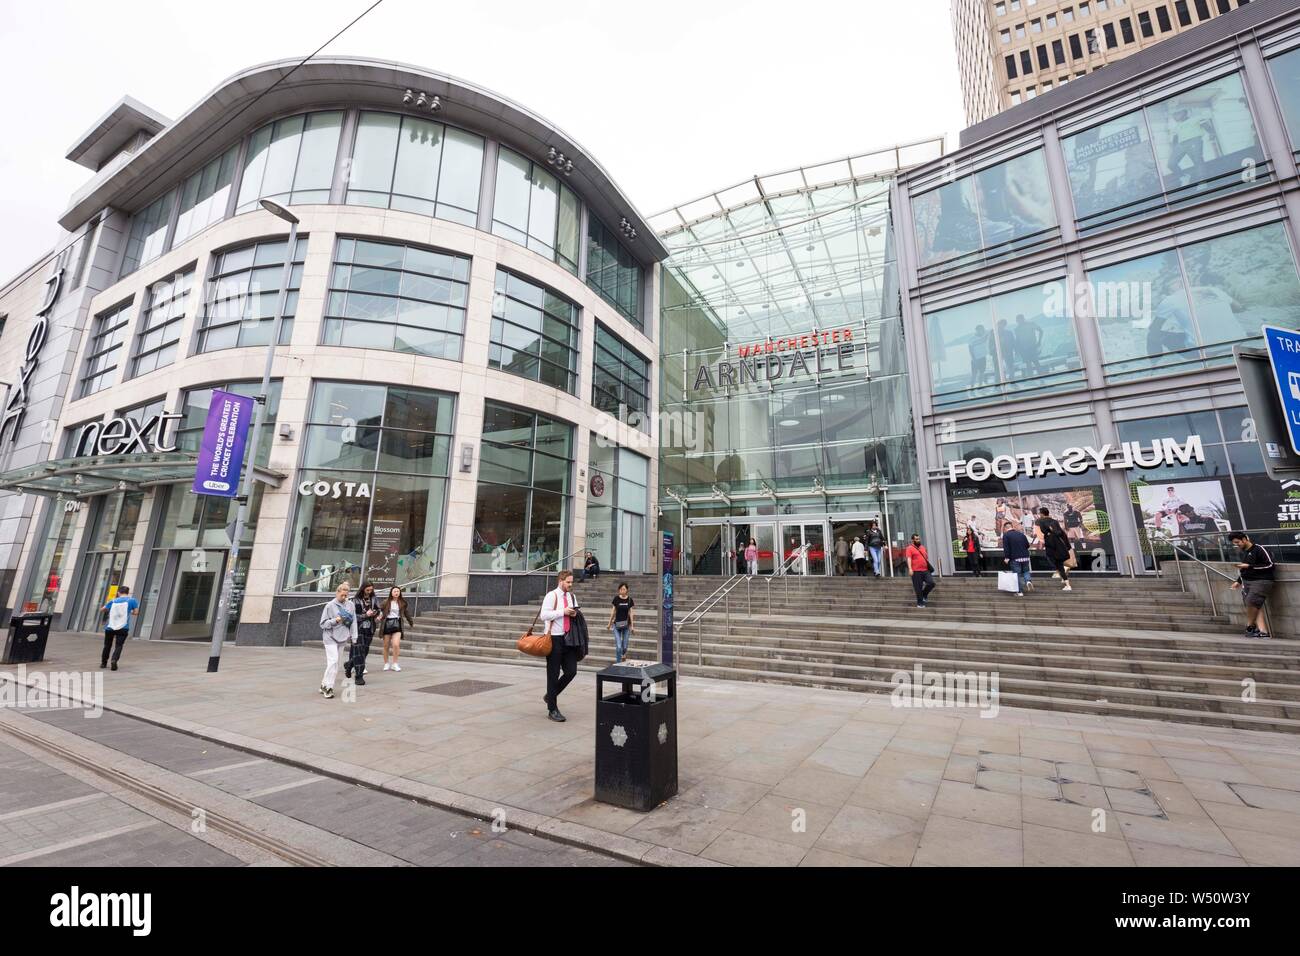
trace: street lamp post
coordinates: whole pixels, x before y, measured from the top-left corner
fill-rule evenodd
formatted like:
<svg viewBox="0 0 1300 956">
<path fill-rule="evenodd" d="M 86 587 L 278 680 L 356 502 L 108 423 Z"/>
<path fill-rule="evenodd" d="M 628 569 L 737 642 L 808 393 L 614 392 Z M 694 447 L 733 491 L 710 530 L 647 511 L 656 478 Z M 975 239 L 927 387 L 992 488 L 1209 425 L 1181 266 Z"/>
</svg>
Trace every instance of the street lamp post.
<svg viewBox="0 0 1300 956">
<path fill-rule="evenodd" d="M 237 506 L 236 518 L 231 534 L 231 544 L 215 617 L 210 654 L 206 671 L 213 673 L 218 672 L 223 641 L 227 629 L 233 595 L 242 539 L 252 492 L 256 459 L 266 412 L 273 362 L 280 334 L 295 255 L 299 219 L 283 207 L 267 198 L 259 201 L 264 209 L 290 224 L 290 230 L 270 341 L 267 351 L 260 392 L 255 398 L 256 408 L 251 437 L 251 457 L 246 456 L 244 475 L 240 495 L 236 498 Z"/>
</svg>

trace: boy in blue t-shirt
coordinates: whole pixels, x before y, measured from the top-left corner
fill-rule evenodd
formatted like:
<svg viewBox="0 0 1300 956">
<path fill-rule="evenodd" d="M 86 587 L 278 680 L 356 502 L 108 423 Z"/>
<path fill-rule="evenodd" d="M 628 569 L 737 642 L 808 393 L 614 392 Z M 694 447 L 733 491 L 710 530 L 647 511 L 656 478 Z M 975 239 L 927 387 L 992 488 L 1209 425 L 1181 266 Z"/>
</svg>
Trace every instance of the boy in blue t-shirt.
<svg viewBox="0 0 1300 956">
<path fill-rule="evenodd" d="M 105 629 L 105 637 L 101 661 L 101 670 L 109 665 L 109 656 L 112 649 L 112 660 L 111 669 L 116 672 L 123 647 L 128 637 L 131 615 L 138 615 L 139 601 L 131 596 L 129 587 L 120 586 L 115 598 L 105 604 L 102 609 L 107 615 Z"/>
</svg>

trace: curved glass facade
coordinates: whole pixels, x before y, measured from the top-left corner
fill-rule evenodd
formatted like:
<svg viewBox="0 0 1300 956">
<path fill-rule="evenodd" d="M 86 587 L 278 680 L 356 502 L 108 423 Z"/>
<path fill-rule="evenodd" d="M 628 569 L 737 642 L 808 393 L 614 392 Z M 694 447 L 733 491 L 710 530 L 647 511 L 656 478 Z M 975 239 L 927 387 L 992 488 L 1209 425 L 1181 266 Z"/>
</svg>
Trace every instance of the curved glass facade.
<svg viewBox="0 0 1300 956">
<path fill-rule="evenodd" d="M 219 221 L 258 209 L 261 198 L 285 205 L 336 203 L 406 211 L 477 228 L 482 220 L 493 234 L 515 242 L 579 276 L 625 319 L 642 331 L 643 262 L 593 215 L 584 217 L 581 197 L 543 164 L 499 143 L 493 151 L 482 135 L 420 116 L 363 108 L 302 113 L 273 120 L 207 163 L 132 216 L 118 277 L 123 278 Z M 492 186 L 486 217 L 480 216 L 484 178 L 490 175 Z M 585 236 L 587 269 L 580 276 L 580 258 Z M 495 169 L 485 168 L 494 154 Z"/>
<path fill-rule="evenodd" d="M 385 349 L 459 361 L 461 357 L 467 308 L 470 259 L 404 244 L 341 237 L 337 246 L 322 327 L 322 344 Z"/>
<path fill-rule="evenodd" d="M 398 209 L 433 216 L 472 226 L 477 222 L 484 142 L 481 137 L 419 117 L 364 111 L 360 113 L 348 176 L 346 199 L 348 203 Z"/>
</svg>

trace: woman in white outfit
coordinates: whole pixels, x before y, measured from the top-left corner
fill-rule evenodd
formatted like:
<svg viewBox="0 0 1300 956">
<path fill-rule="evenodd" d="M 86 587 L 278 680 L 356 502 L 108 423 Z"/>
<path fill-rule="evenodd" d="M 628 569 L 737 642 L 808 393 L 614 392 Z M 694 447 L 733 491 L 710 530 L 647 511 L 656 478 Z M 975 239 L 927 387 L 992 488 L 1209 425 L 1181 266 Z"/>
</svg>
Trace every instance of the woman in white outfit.
<svg viewBox="0 0 1300 956">
<path fill-rule="evenodd" d="M 857 576 L 863 576 L 866 560 L 866 550 L 860 537 L 855 536 L 851 548 L 851 557 Z"/>
<path fill-rule="evenodd" d="M 337 675 L 341 649 L 344 644 L 357 641 L 357 627 L 354 607 L 349 599 L 350 587 L 345 581 L 339 585 L 334 598 L 322 608 L 320 623 L 323 647 L 325 651 L 326 665 L 320 691 L 326 699 L 334 698 L 334 685 Z"/>
</svg>

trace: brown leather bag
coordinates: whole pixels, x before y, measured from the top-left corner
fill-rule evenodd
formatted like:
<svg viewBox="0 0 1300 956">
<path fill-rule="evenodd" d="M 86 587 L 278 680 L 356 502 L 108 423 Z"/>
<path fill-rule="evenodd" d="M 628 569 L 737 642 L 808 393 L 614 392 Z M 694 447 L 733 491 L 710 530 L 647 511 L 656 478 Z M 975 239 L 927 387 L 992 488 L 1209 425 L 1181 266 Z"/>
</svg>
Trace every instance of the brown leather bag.
<svg viewBox="0 0 1300 956">
<path fill-rule="evenodd" d="M 552 650 L 552 641 L 549 632 L 538 635 L 533 633 L 533 629 L 540 619 L 540 610 L 527 630 L 517 641 L 517 649 L 521 652 L 531 656 L 548 657 Z"/>
</svg>

